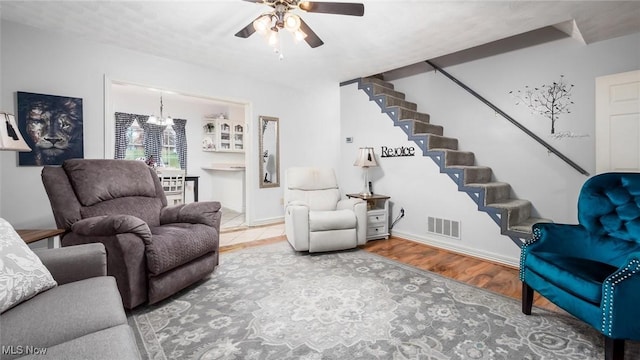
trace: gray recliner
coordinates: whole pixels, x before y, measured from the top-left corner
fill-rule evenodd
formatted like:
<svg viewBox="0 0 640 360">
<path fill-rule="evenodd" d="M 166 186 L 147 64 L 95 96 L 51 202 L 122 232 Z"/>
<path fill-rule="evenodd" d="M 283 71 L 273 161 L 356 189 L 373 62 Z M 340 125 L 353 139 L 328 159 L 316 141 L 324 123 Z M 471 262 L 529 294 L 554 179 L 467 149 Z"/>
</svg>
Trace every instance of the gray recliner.
<svg viewBox="0 0 640 360">
<path fill-rule="evenodd" d="M 69 159 L 60 167 L 45 166 L 42 172 L 42 179 L 51 204 L 57 226 L 68 231 L 61 238 L 62 246 L 99 242 L 105 245 L 108 256 L 108 274 L 114 276 L 126 308 L 133 308 L 145 302 L 155 303 L 192 284 L 210 274 L 218 263 L 219 252 L 220 202 L 204 202 L 167 206 L 167 201 L 157 174 L 142 161 L 99 159 Z"/>
<path fill-rule="evenodd" d="M 342 199 L 333 169 L 327 168 L 301 167 L 288 168 L 285 177 L 285 230 L 288 241 L 295 250 L 300 251 L 318 252 L 350 249 L 366 243 L 367 216 L 367 207 L 366 202 L 360 199 Z"/>
</svg>

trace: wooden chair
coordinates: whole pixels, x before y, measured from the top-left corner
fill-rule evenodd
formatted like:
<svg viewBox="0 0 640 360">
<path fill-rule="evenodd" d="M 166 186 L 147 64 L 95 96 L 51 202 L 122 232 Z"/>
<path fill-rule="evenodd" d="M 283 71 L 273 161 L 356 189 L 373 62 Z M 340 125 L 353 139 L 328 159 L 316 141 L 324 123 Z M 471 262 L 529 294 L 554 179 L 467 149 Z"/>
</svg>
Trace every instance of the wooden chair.
<svg viewBox="0 0 640 360">
<path fill-rule="evenodd" d="M 162 168 L 157 170 L 161 183 L 167 199 L 168 206 L 183 204 L 184 200 L 185 171 L 181 169 L 171 168 Z"/>
</svg>

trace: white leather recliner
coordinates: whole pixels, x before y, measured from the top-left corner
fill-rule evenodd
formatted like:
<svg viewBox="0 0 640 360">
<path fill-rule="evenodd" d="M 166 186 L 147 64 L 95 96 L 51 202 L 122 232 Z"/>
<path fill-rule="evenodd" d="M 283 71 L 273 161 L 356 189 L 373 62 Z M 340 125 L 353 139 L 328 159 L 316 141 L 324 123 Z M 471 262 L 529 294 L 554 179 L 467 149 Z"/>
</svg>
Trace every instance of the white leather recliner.
<svg viewBox="0 0 640 360">
<path fill-rule="evenodd" d="M 334 171 L 329 168 L 295 167 L 286 170 L 284 195 L 285 205 L 285 230 L 287 239 L 293 248 L 297 251 L 319 252 L 350 249 L 366 243 L 367 217 L 367 203 L 360 199 L 340 199 L 340 193 Z"/>
</svg>

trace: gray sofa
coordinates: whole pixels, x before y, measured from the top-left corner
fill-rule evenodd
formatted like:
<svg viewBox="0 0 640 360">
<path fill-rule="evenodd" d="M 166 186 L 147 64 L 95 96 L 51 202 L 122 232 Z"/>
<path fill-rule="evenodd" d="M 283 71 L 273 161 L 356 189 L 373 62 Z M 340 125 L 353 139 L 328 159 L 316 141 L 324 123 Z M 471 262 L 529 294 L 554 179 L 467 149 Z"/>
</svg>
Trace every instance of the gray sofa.
<svg viewBox="0 0 640 360">
<path fill-rule="evenodd" d="M 36 252 L 59 285 L 35 296 L 2 313 L 0 317 L 0 359 L 6 360 L 13 359 L 140 359 L 134 335 L 128 324 L 121 299 L 114 278 L 106 275 L 106 251 L 102 244 L 97 243 L 56 249 L 45 249 Z"/>
</svg>

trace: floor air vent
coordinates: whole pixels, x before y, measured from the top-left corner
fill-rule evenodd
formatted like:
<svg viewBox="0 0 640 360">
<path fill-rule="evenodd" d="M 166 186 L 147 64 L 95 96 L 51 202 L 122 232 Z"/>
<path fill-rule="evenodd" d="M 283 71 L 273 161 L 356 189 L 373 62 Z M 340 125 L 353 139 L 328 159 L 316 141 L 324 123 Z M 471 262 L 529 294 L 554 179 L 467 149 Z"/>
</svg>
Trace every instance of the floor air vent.
<svg viewBox="0 0 640 360">
<path fill-rule="evenodd" d="M 448 237 L 458 239 L 460 239 L 460 222 L 458 221 L 432 217 L 428 217 L 428 225 L 427 232 Z"/>
</svg>

